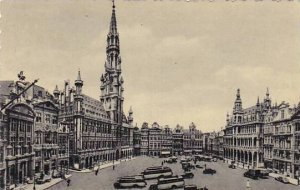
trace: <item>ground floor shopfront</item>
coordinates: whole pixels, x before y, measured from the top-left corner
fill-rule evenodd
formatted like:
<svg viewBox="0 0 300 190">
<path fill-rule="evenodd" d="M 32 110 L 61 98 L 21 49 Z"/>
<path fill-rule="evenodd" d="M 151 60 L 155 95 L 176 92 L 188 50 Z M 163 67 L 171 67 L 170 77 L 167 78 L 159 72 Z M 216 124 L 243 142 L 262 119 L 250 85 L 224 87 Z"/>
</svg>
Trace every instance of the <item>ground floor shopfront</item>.
<svg viewBox="0 0 300 190">
<path fill-rule="evenodd" d="M 79 153 L 81 154 L 76 154 L 70 155 L 70 167 L 73 169 L 77 169 L 77 170 L 93 168 L 96 165 L 101 164 L 105 162 L 108 162 L 121 159 L 124 158 L 128 158 L 133 156 L 133 149 L 131 148 L 121 148 L 123 149 L 109 150 L 90 151 L 86 151 Z"/>
<path fill-rule="evenodd" d="M 246 164 L 251 168 L 255 168 L 264 167 L 263 158 L 263 153 L 258 151 L 252 151 L 235 149 L 225 148 L 224 151 L 224 157 L 227 159 L 229 159 L 236 162 L 237 163 L 246 165 L 244 164 Z"/>
<path fill-rule="evenodd" d="M 297 179 L 299 178 L 300 168 L 298 163 L 292 163 L 291 161 L 285 160 L 274 159 L 273 161 L 273 165 L 272 170 L 277 173 L 280 174 Z"/>
<path fill-rule="evenodd" d="M 20 186 L 33 179 L 34 172 L 33 167 L 34 160 L 33 159 L 33 155 L 29 155 L 27 156 L 23 156 L 20 158 L 12 157 L 8 157 L 6 160 L 6 167 L 5 171 L 6 179 L 6 187 L 7 189 L 11 189 Z"/>
</svg>

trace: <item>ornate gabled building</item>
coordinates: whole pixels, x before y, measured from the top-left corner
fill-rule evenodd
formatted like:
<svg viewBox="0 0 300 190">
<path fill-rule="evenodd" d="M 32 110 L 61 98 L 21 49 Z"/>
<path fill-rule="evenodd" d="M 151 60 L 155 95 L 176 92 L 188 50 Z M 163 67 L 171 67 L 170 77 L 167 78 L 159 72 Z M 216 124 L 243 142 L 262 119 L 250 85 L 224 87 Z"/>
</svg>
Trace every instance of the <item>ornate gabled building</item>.
<svg viewBox="0 0 300 190">
<path fill-rule="evenodd" d="M 293 122 L 292 131 L 293 135 L 292 142 L 292 151 L 293 155 L 291 156 L 292 160 L 292 169 L 291 174 L 295 179 L 299 179 L 300 175 L 300 103 L 299 103 L 295 111 L 295 112 L 291 118 Z"/>
<path fill-rule="evenodd" d="M 224 131 L 224 156 L 228 159 L 237 163 L 243 166 L 248 166 L 252 168 L 259 167 L 263 167 L 263 134 L 264 118 L 268 111 L 272 110 L 271 104 L 271 100 L 269 96 L 269 91 L 267 90 L 266 96 L 263 102 L 261 104 L 258 99 L 257 104 L 253 106 L 245 109 L 242 108 L 242 102 L 240 94 L 240 90 L 238 88 L 237 92 L 233 110 L 232 116 L 227 115 L 227 123 L 226 127 Z"/>
<path fill-rule="evenodd" d="M 173 131 L 172 135 L 173 141 L 173 148 L 172 146 L 173 151 L 173 155 L 181 155 L 183 152 L 183 127 L 178 124 L 177 124 Z"/>
<path fill-rule="evenodd" d="M 38 102 L 33 103 L 33 108 L 36 114 L 35 121 L 34 136 L 35 136 L 34 140 L 35 162 L 35 173 L 42 173 L 50 176 L 58 167 L 59 152 L 58 139 L 59 128 L 58 125 L 58 116 L 59 110 L 57 106 L 53 102 L 49 100 L 36 101 Z"/>
<path fill-rule="evenodd" d="M 192 122 L 189 126 L 189 129 L 184 129 L 183 132 L 183 153 L 186 154 L 191 154 L 202 153 L 203 149 L 203 135 L 201 131 L 197 129 L 196 125 Z"/>
<path fill-rule="evenodd" d="M 28 89 L 33 87 L 32 86 L 38 81 L 36 80 L 32 83 L 25 81 L 25 76 L 23 76 L 23 72 L 20 72 L 18 81 L 7 81 L 1 82 L 1 87 L 0 91 L 1 97 L 1 102 L 0 106 L 1 110 L 0 116 L 0 132 L 1 137 L 0 142 L 0 189 L 9 189 L 20 186 L 33 179 L 34 171 L 34 153 L 33 149 L 35 112 L 28 94 Z"/>
<path fill-rule="evenodd" d="M 283 102 L 277 107 L 277 111 L 273 118 L 271 123 L 273 128 L 273 169 L 278 172 L 287 175 L 292 176 L 293 172 L 294 172 L 293 165 L 293 152 L 293 130 L 294 126 L 292 121 L 291 118 L 294 114 L 295 113 L 295 109 L 294 108 L 290 108 L 289 104 Z"/>
<path fill-rule="evenodd" d="M 166 125 L 162 129 L 162 139 L 161 150 L 160 155 L 163 156 L 167 157 L 168 156 L 173 155 L 172 143 L 173 143 L 172 135 L 172 131 L 170 127 Z"/>
<path fill-rule="evenodd" d="M 133 155 L 136 156 L 140 156 L 141 154 L 141 130 L 136 126 L 134 127 L 133 136 L 133 149 L 134 147 Z"/>
</svg>

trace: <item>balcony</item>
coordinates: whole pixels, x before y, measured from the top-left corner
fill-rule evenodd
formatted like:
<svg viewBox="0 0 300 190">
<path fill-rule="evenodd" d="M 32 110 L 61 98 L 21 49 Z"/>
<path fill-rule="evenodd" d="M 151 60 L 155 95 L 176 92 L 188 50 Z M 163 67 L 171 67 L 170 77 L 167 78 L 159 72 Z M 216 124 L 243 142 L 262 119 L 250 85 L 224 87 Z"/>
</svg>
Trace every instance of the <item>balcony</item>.
<svg viewBox="0 0 300 190">
<path fill-rule="evenodd" d="M 273 159 L 284 161 L 287 162 L 291 162 L 291 160 L 292 162 L 291 157 L 287 157 L 282 155 L 275 155 L 274 154 Z"/>
<path fill-rule="evenodd" d="M 274 145 L 273 149 L 287 151 L 291 151 L 292 150 L 291 147 L 282 147 Z"/>
<path fill-rule="evenodd" d="M 57 149 L 60 147 L 56 144 L 34 144 L 34 148 L 35 150 L 48 149 Z"/>
<path fill-rule="evenodd" d="M 274 135 L 292 135 L 292 132 L 290 131 L 275 131 Z"/>
</svg>

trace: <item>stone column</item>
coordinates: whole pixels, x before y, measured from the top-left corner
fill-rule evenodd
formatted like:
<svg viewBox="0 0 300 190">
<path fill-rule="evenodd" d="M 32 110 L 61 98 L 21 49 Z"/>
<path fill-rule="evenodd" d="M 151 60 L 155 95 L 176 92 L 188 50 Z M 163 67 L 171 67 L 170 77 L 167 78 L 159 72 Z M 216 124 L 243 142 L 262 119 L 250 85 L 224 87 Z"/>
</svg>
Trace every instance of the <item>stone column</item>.
<svg viewBox="0 0 300 190">
<path fill-rule="evenodd" d="M 7 165 L 6 170 L 6 189 L 9 190 L 10 188 L 11 177 L 10 174 L 11 172 L 10 168 L 11 170 L 10 166 Z"/>
<path fill-rule="evenodd" d="M 252 152 L 251 151 L 252 155 L 252 162 L 251 165 L 252 163 L 252 168 L 254 168 L 254 153 Z"/>
<path fill-rule="evenodd" d="M 249 167 L 250 164 L 250 152 L 247 152 L 247 163 Z"/>
</svg>

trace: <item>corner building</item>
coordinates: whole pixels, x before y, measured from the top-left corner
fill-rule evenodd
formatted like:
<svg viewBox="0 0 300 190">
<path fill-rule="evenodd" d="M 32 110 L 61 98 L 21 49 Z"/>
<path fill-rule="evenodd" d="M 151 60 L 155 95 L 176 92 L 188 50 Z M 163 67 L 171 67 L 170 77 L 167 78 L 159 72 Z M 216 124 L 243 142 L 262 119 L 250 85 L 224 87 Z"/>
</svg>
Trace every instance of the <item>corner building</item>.
<svg viewBox="0 0 300 190">
<path fill-rule="evenodd" d="M 263 153 L 263 135 L 264 117 L 267 112 L 272 109 L 268 89 L 264 100 L 261 104 L 258 98 L 256 105 L 245 109 L 242 108 L 242 102 L 240 94 L 240 89 L 237 90 L 236 99 L 234 105 L 233 111 L 230 117 L 227 113 L 227 124 L 224 131 L 224 157 L 231 161 L 235 161 L 239 165 L 244 167 L 246 166 L 250 168 L 262 167 L 264 166 Z"/>
</svg>

